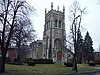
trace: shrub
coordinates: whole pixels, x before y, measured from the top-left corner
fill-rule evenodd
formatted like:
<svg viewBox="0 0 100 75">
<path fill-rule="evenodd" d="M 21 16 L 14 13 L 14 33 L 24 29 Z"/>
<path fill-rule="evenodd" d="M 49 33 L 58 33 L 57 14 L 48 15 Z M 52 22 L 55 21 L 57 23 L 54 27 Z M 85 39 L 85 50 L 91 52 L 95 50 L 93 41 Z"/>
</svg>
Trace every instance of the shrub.
<svg viewBox="0 0 100 75">
<path fill-rule="evenodd" d="M 54 64 L 53 60 L 51 59 L 32 59 L 28 58 L 25 62 L 29 64 L 31 63 L 38 64 Z"/>
<path fill-rule="evenodd" d="M 35 63 L 33 62 L 28 62 L 26 63 L 30 66 L 35 66 Z"/>
<path fill-rule="evenodd" d="M 98 65 L 100 65 L 100 60 L 95 60 L 94 62 Z"/>
<path fill-rule="evenodd" d="M 23 63 L 19 62 L 15 62 L 12 64 L 17 65 L 23 65 Z"/>
<path fill-rule="evenodd" d="M 6 63 L 11 63 L 11 61 L 9 57 L 6 58 Z"/>
<path fill-rule="evenodd" d="M 64 63 L 65 66 L 69 67 L 73 67 L 73 63 Z"/>
<path fill-rule="evenodd" d="M 26 58 L 24 62 L 26 63 L 34 60 L 31 58 Z"/>
<path fill-rule="evenodd" d="M 17 62 L 19 60 L 16 58 L 15 57 L 14 62 Z"/>
<path fill-rule="evenodd" d="M 95 63 L 88 63 L 89 66 L 95 66 L 97 64 Z"/>
<path fill-rule="evenodd" d="M 97 65 L 100 65 L 100 62 L 96 62 Z"/>
</svg>

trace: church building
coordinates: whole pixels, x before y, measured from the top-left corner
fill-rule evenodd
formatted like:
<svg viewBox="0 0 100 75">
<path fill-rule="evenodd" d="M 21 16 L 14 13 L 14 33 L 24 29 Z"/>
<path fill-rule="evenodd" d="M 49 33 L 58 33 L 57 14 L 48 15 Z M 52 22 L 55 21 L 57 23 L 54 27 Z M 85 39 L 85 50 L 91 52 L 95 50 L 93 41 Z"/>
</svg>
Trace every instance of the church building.
<svg viewBox="0 0 100 75">
<path fill-rule="evenodd" d="M 55 10 L 53 8 L 53 1 L 51 4 L 51 10 L 47 12 L 47 9 L 45 9 L 45 23 L 44 27 L 43 40 L 43 58 L 48 59 L 53 59 L 53 61 L 61 61 L 59 60 L 64 61 L 66 59 L 67 59 L 68 52 L 66 46 L 66 38 L 65 23 L 65 8 L 63 5 L 63 11 L 59 11 L 59 7 L 59 5 L 57 10 Z"/>
<path fill-rule="evenodd" d="M 35 49 L 33 53 L 36 53 L 32 55 L 34 55 L 33 59 L 51 59 L 55 62 L 67 62 L 71 60 L 72 60 L 73 56 L 73 54 L 68 48 L 67 50 L 66 43 L 66 37 L 65 22 L 65 8 L 63 5 L 63 11 L 59 11 L 59 7 L 59 5 L 57 10 L 55 10 L 53 9 L 53 1 L 51 4 L 51 10 L 47 12 L 47 9 L 45 9 L 45 21 L 44 28 L 43 37 L 42 44 Z M 38 44 L 38 40 L 37 42 L 34 42 Z"/>
</svg>

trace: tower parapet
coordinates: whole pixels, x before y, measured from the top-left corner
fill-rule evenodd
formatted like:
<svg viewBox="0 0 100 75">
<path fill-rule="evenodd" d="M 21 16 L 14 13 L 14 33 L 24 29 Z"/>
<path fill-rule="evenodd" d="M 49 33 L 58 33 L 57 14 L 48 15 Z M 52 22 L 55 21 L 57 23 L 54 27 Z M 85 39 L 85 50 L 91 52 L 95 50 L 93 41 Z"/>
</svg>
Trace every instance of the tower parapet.
<svg viewBox="0 0 100 75">
<path fill-rule="evenodd" d="M 65 6 L 63 6 L 63 12 L 65 15 Z"/>
<path fill-rule="evenodd" d="M 47 8 L 45 8 L 45 15 L 47 12 Z"/>
<path fill-rule="evenodd" d="M 53 2 L 51 2 L 51 10 L 53 10 Z"/>
<path fill-rule="evenodd" d="M 57 8 L 58 12 L 59 10 L 59 5 Z"/>
<path fill-rule="evenodd" d="M 47 8 L 45 8 L 45 15 L 49 14 L 51 12 L 55 12 L 56 13 L 57 12 L 61 14 L 65 14 L 65 6 L 63 6 L 63 11 L 59 10 L 59 6 L 57 6 L 57 10 L 53 9 L 53 2 L 51 2 L 51 11 L 50 9 L 47 13 Z"/>
</svg>

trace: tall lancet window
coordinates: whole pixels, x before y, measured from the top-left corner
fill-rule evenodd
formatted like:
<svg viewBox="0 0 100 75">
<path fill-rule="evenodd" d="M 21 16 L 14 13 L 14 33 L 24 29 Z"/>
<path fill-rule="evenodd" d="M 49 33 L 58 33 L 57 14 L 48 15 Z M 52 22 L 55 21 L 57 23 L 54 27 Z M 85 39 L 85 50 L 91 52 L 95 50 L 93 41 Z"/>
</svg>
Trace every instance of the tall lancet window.
<svg viewBox="0 0 100 75">
<path fill-rule="evenodd" d="M 50 27 L 50 19 L 48 22 L 48 30 Z"/>
<path fill-rule="evenodd" d="M 58 50 L 61 50 L 62 44 L 61 45 L 61 40 L 59 39 L 55 39 L 54 42 L 54 48 Z"/>
<path fill-rule="evenodd" d="M 47 25 L 47 31 L 48 29 L 48 21 L 46 25 Z"/>
<path fill-rule="evenodd" d="M 61 28 L 61 21 L 59 21 L 59 28 Z"/>
<path fill-rule="evenodd" d="M 57 24 L 58 20 L 55 20 L 55 27 L 57 27 Z"/>
</svg>

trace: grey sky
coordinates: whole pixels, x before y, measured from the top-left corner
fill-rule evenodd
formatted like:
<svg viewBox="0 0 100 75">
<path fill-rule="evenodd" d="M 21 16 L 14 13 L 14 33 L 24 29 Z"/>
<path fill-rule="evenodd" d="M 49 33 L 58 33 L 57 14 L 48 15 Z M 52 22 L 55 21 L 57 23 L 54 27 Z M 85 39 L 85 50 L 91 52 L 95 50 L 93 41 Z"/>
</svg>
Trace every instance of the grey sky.
<svg viewBox="0 0 100 75">
<path fill-rule="evenodd" d="M 74 0 L 30 0 L 30 4 L 37 10 L 36 12 L 36 16 L 31 16 L 31 18 L 33 21 L 34 28 L 37 32 L 37 35 L 38 39 L 42 39 L 43 35 L 44 23 L 45 23 L 44 18 L 45 20 L 45 9 L 46 7 L 48 11 L 49 10 L 51 9 L 51 2 L 53 2 L 53 6 L 54 6 L 53 8 L 57 10 L 57 6 L 59 5 L 59 10 L 63 11 L 61 10 L 63 10 L 63 6 L 65 6 L 65 11 L 66 9 L 65 14 L 65 20 L 66 30 L 66 34 L 70 32 L 69 31 L 70 27 L 69 29 L 70 24 L 68 18 L 69 12 L 69 8 L 72 3 Z M 99 47 L 100 41 L 100 9 L 99 0 L 78 0 L 82 8 L 86 6 L 87 8 L 87 10 L 88 14 L 84 15 L 82 19 L 82 25 L 86 30 L 82 32 L 83 34 L 83 38 L 86 33 L 86 31 L 89 31 L 90 35 L 91 36 L 93 41 L 93 45 L 94 49 L 97 49 Z"/>
</svg>

